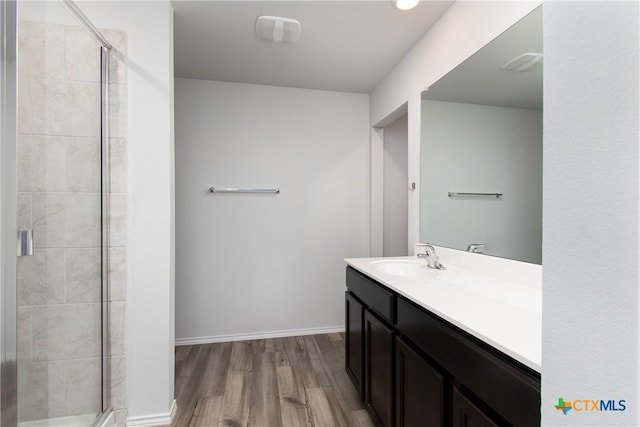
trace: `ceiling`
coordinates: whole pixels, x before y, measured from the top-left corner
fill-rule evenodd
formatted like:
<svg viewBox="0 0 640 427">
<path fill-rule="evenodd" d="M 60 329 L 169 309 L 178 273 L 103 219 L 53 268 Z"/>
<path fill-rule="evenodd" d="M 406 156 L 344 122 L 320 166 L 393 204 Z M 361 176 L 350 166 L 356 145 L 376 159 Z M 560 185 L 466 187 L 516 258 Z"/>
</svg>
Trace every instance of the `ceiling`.
<svg viewBox="0 0 640 427">
<path fill-rule="evenodd" d="M 500 67 L 523 53 L 543 53 L 542 26 L 542 7 L 539 7 L 525 17 L 464 62 L 428 88 L 423 94 L 424 99 L 518 108 L 535 109 L 542 109 L 543 90 L 543 67 L 526 72 L 507 72 Z"/>
<path fill-rule="evenodd" d="M 407 12 L 398 11 L 389 0 L 331 1 L 298 0 L 294 1 L 202 1 L 172 0 L 175 12 L 174 31 L 174 56 L 176 77 L 362 93 L 370 93 L 395 65 L 446 11 L 453 1 L 422 1 L 417 8 Z M 301 24 L 301 36 L 297 44 L 277 44 L 258 40 L 255 36 L 255 21 L 261 14 L 297 19 Z"/>
</svg>

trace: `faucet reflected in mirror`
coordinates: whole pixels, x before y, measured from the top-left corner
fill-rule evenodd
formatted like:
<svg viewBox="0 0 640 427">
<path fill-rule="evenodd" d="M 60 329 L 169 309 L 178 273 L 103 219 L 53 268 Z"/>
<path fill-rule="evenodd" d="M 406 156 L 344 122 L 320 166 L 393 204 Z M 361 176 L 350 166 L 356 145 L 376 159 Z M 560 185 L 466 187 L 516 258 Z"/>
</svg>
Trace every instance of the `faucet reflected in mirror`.
<svg viewBox="0 0 640 427">
<path fill-rule="evenodd" d="M 469 252 L 478 253 L 484 253 L 486 246 L 485 244 L 481 244 L 475 243 L 477 244 L 469 244 L 467 248 L 468 253 Z"/>
<path fill-rule="evenodd" d="M 542 5 L 431 86 L 422 95 L 420 169 L 420 241 L 445 247 L 541 264 L 542 252 L 542 67 L 538 66 L 521 72 L 502 69 L 503 65 L 527 52 L 536 52 L 541 58 L 542 46 Z"/>
</svg>

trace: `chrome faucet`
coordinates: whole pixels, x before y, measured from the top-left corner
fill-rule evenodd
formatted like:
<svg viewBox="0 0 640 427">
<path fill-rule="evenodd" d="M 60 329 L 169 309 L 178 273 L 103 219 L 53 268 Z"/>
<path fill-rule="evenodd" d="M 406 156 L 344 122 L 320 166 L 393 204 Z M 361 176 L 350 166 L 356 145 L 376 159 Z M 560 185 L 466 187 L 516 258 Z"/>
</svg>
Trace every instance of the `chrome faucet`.
<svg viewBox="0 0 640 427">
<path fill-rule="evenodd" d="M 425 259 L 428 267 L 431 268 L 441 270 L 446 270 L 445 266 L 440 263 L 439 258 L 436 253 L 435 249 L 432 245 L 428 244 L 418 244 L 416 248 L 424 249 L 424 253 L 417 253 L 416 255 L 418 258 Z"/>
</svg>

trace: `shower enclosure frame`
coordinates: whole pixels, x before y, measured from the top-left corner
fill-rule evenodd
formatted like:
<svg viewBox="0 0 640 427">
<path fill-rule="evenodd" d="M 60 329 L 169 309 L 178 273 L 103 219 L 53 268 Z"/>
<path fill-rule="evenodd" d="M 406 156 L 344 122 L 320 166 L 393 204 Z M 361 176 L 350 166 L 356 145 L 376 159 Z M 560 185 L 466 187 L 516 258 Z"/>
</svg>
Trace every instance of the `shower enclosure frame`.
<svg viewBox="0 0 640 427">
<path fill-rule="evenodd" d="M 17 42 L 18 17 L 16 0 L 1 0 L 0 6 L 0 206 L 0 425 L 10 427 L 18 425 L 17 332 L 17 243 L 16 238 L 17 222 Z M 101 345 L 102 350 L 101 391 L 101 411 L 97 416 L 93 426 L 103 426 L 113 416 L 109 391 L 111 379 L 109 337 L 110 332 L 109 275 L 109 197 L 110 193 L 109 130 L 109 59 L 112 46 L 100 32 L 71 0 L 60 0 L 63 6 L 100 45 L 100 61 L 101 191 Z"/>
</svg>

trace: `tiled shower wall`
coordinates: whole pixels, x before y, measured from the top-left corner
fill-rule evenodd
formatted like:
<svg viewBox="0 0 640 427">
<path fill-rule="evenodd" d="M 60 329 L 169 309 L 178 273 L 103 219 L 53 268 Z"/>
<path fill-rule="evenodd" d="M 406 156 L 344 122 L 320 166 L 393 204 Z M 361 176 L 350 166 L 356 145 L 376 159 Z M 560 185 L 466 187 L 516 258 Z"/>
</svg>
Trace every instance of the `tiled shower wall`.
<svg viewBox="0 0 640 427">
<path fill-rule="evenodd" d="M 18 383 L 19 421 L 26 421 L 100 412 L 101 407 L 101 266 L 100 213 L 101 209 L 100 86 L 100 53 L 98 45 L 81 27 L 30 22 L 19 22 L 18 99 L 18 227 L 34 229 L 34 255 L 18 259 Z M 126 55 L 126 37 L 124 32 L 103 30 L 104 35 L 114 46 L 110 70 L 110 156 L 111 170 L 110 219 L 110 245 L 111 381 L 110 388 L 112 404 L 120 424 L 126 419 L 125 372 L 125 355 L 126 253 L 125 228 L 127 177 L 126 71 L 119 59 Z"/>
</svg>

